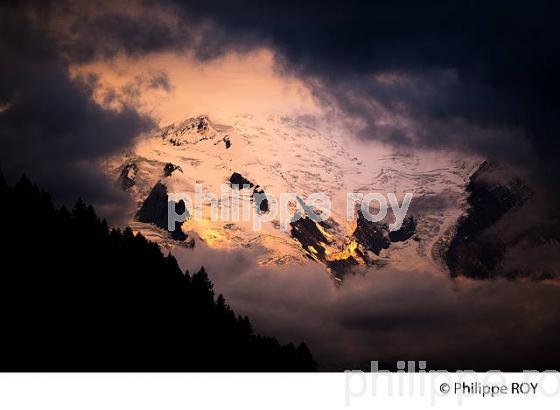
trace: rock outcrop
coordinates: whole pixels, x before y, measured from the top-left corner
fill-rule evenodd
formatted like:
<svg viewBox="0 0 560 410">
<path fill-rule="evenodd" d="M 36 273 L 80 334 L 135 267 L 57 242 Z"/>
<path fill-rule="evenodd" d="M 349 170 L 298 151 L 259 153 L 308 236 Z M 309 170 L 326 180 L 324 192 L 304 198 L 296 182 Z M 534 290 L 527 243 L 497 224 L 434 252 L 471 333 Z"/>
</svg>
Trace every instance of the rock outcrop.
<svg viewBox="0 0 560 410">
<path fill-rule="evenodd" d="M 162 182 L 157 182 L 148 196 L 144 201 L 139 211 L 137 212 L 136 217 L 139 222 L 150 223 L 167 230 L 168 228 L 168 193 L 167 188 Z M 185 241 L 188 236 L 181 229 L 183 223 L 175 222 L 175 228 L 170 234 L 173 239 L 181 241 Z M 178 215 L 185 212 L 185 204 L 182 200 L 175 204 L 175 209 Z"/>
<path fill-rule="evenodd" d="M 377 255 L 379 255 L 382 249 L 387 249 L 390 245 L 389 231 L 387 225 L 367 220 L 363 215 L 361 211 L 358 211 L 357 225 L 353 234 L 356 239 L 365 249 L 370 250 Z"/>
<path fill-rule="evenodd" d="M 486 161 L 482 163 L 476 172 L 471 176 L 470 181 L 466 189 L 469 194 L 467 201 L 469 206 L 467 214 L 459 220 L 455 234 L 451 241 L 445 254 L 445 261 L 452 277 L 461 276 L 467 276 L 472 278 L 483 279 L 501 276 L 508 276 L 507 272 L 503 271 L 501 263 L 507 249 L 513 245 L 514 238 L 508 239 L 493 228 L 510 212 L 523 205 L 530 195 L 528 187 L 518 178 L 507 179 L 495 177 L 499 170 L 497 165 Z"/>
<path fill-rule="evenodd" d="M 117 181 L 119 185 L 122 190 L 127 191 L 135 185 L 136 181 L 135 181 L 138 170 L 138 166 L 135 162 L 125 164 L 121 171 Z"/>
<path fill-rule="evenodd" d="M 389 238 L 392 243 L 397 242 L 403 242 L 411 238 L 416 232 L 416 228 L 417 224 L 416 219 L 412 216 L 407 216 L 404 220 L 400 228 L 397 230 L 389 232 Z"/>
<path fill-rule="evenodd" d="M 164 176 L 167 177 L 171 176 L 173 173 L 174 172 L 178 170 L 179 171 L 182 173 L 183 171 L 180 166 L 176 165 L 172 163 L 169 162 L 165 164 L 164 169 Z"/>
<path fill-rule="evenodd" d="M 254 187 L 255 184 L 237 172 L 235 172 L 230 176 L 229 181 L 231 183 L 232 187 L 236 187 L 240 189 L 245 185 L 246 185 L 251 188 Z"/>
</svg>

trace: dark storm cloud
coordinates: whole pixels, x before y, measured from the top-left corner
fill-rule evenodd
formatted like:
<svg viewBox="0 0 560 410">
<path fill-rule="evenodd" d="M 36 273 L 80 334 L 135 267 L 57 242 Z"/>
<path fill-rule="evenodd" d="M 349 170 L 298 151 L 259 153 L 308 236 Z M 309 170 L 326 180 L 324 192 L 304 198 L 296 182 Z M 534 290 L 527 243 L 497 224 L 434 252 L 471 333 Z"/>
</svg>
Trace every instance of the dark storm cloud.
<svg viewBox="0 0 560 410">
<path fill-rule="evenodd" d="M 181 19 L 166 2 L 133 1 L 123 2 L 100 1 L 95 3 L 77 0 L 75 1 L 63 1 L 53 9 L 53 15 L 50 24 L 60 52 L 67 59 L 74 62 L 88 62 L 93 60 L 110 58 L 119 54 L 140 57 L 147 53 L 181 49 L 194 46 L 196 40 L 191 25 L 187 19 Z"/>
<path fill-rule="evenodd" d="M 524 162 L 525 167 L 534 168 L 539 159 L 538 173 L 556 184 L 558 174 L 555 159 L 559 153 L 558 126 L 560 80 L 557 74 L 560 68 L 558 15 L 552 2 L 541 1 L 451 2 L 325 1 L 317 2 L 244 0 L 232 2 L 190 0 L 178 3 L 192 20 L 209 19 L 216 22 L 215 39 L 208 42 L 216 53 L 247 43 L 269 45 L 279 52 L 286 68 L 308 77 L 319 95 L 336 105 L 348 115 L 365 123 L 363 135 L 396 143 L 471 150 L 509 161 Z"/>
<path fill-rule="evenodd" d="M 110 204 L 117 205 L 124 201 L 124 197 L 113 190 L 98 170 L 96 161 L 106 155 L 130 145 L 135 137 L 154 126 L 152 119 L 138 113 L 134 108 L 124 105 L 118 110 L 108 110 L 95 103 L 92 97 L 96 81 L 94 77 L 71 79 L 67 63 L 61 57 L 51 31 L 46 26 L 53 13 L 48 4 L 37 4 L 3 5 L 0 15 L 0 99 L 5 108 L 0 112 L 0 165 L 8 176 L 16 178 L 22 173 L 26 173 L 45 188 L 50 190 L 58 201 L 71 202 L 79 195 L 105 209 Z"/>
<path fill-rule="evenodd" d="M 148 53 L 167 51 L 190 51 L 202 59 L 212 58 L 229 51 L 243 51 L 262 46 L 272 47 L 278 54 L 279 68 L 301 75 L 321 101 L 343 113 L 351 131 L 367 138 L 375 138 L 389 143 L 471 151 L 519 165 L 554 186 L 560 181 L 556 158 L 560 152 L 558 116 L 560 83 L 557 73 L 560 67 L 559 32 L 552 3 L 548 2 L 394 2 L 323 1 L 315 2 L 239 0 L 234 2 L 169 0 L 159 2 L 145 1 L 91 3 L 79 1 L 44 3 L 23 7 L 34 12 L 3 11 L 3 54 L 10 64 L 49 65 L 51 71 L 60 70 L 60 78 L 65 76 L 66 64 L 108 58 L 122 54 L 139 57 Z M 14 95 L 15 83 L 4 79 L 0 89 L 0 101 L 5 105 Z M 152 83 L 169 90 L 168 80 L 162 78 Z M 118 96 L 106 94 L 107 101 Z M 132 111 L 123 113 L 131 119 Z M 121 139 L 128 140 L 126 131 Z"/>
</svg>

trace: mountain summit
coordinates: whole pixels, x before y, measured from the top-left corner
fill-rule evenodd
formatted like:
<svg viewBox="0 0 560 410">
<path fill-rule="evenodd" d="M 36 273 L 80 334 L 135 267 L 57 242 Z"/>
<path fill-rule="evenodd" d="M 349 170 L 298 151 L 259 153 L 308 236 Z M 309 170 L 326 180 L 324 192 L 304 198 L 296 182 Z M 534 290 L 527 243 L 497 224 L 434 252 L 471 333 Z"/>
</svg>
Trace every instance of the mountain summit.
<svg viewBox="0 0 560 410">
<path fill-rule="evenodd" d="M 457 226 L 472 207 L 468 200 L 472 195 L 472 176 L 481 163 L 480 159 L 450 154 L 418 152 L 400 152 L 371 142 L 355 140 L 347 137 L 348 130 L 338 130 L 330 124 L 279 116 L 260 118 L 245 116 L 234 117 L 232 126 L 215 124 L 207 115 L 200 115 L 165 127 L 136 146 L 133 153 L 114 157 L 107 161 L 106 169 L 136 201 L 139 212 L 132 216 L 134 229 L 168 247 L 185 246 L 197 251 L 196 247 L 242 248 L 255 250 L 261 264 L 283 266 L 293 263 L 302 264 L 312 260 L 325 266 L 325 270 L 338 281 L 348 273 L 391 266 L 436 269 L 445 272 L 458 264 L 449 258 L 457 259 Z M 323 223 L 317 223 L 306 217 L 292 223 L 287 231 L 280 230 L 278 218 L 262 224 L 261 231 L 254 231 L 251 222 L 210 219 L 209 202 L 204 203 L 202 221 L 187 220 L 170 233 L 165 230 L 166 194 L 171 193 L 185 193 L 194 199 L 195 184 L 201 184 L 203 192 L 215 194 L 221 206 L 231 206 L 220 199 L 223 183 L 230 192 L 239 184 L 239 196 L 255 206 L 255 193 L 272 193 L 277 199 L 281 193 L 295 193 L 303 199 L 316 192 L 325 193 L 332 201 L 331 217 Z M 407 217 L 399 230 L 390 232 L 391 216 L 377 223 L 367 221 L 356 211 L 352 221 L 346 219 L 347 193 L 373 193 L 393 193 L 401 200 L 405 193 L 413 194 Z M 453 247 L 452 253 L 446 252 L 450 243 Z M 268 204 L 259 211 L 268 212 Z"/>
</svg>

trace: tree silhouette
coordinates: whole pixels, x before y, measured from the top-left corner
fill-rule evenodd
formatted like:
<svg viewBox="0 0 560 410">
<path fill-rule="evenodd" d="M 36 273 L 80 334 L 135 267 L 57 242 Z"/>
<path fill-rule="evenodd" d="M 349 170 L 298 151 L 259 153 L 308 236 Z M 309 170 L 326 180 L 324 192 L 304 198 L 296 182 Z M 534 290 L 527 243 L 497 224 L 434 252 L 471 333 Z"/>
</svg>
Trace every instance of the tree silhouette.
<svg viewBox="0 0 560 410">
<path fill-rule="evenodd" d="M 195 274 L 183 273 L 172 254 L 164 256 L 158 245 L 131 230 L 109 229 L 107 222 L 98 218 L 93 208 L 80 199 L 70 211 L 64 207 L 56 209 L 47 193 L 42 192 L 24 176 L 13 188 L 7 186 L 0 172 L 0 209 L 2 217 L 1 228 L 4 239 L 1 253 L 3 268 L 0 274 L 0 310 L 2 317 L 2 337 L 0 341 L 0 370 L 5 371 L 255 371 L 311 371 L 317 368 L 306 346 L 281 345 L 275 338 L 256 335 L 247 317 L 237 317 L 221 294 L 215 299 L 212 283 L 203 267 Z"/>
</svg>

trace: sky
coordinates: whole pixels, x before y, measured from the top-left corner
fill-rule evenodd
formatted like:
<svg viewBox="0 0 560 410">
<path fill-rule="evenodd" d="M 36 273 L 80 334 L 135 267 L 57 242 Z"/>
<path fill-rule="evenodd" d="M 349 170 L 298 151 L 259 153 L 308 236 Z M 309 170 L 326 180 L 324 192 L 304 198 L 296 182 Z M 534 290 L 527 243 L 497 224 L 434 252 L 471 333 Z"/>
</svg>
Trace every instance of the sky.
<svg viewBox="0 0 560 410">
<path fill-rule="evenodd" d="M 507 163 L 544 191 L 543 196 L 554 208 L 559 200 L 560 172 L 556 163 L 559 154 L 560 32 L 554 3 L 546 1 L 394 2 L 329 1 L 185 1 L 63 1 L 3 1 L 0 12 L 0 169 L 12 181 L 24 172 L 50 192 L 58 203 L 72 203 L 79 196 L 96 205 L 98 212 L 119 224 L 134 205 L 99 168 L 104 158 L 132 147 L 137 140 L 166 124 L 203 113 L 222 123 L 240 113 L 264 114 L 287 113 L 334 118 L 353 130 L 348 138 L 382 143 L 397 148 L 461 152 Z M 321 271 L 293 269 L 283 275 L 252 265 L 250 255 L 233 253 L 216 257 L 209 251 L 190 258 L 178 255 L 185 267 L 206 264 L 217 286 L 238 310 L 250 314 L 262 331 L 285 338 L 307 338 L 323 362 L 358 364 L 373 351 L 387 357 L 400 350 L 416 353 L 408 340 L 427 340 L 416 347 L 431 359 L 456 351 L 492 356 L 491 342 L 503 347 L 505 361 L 523 351 L 528 359 L 542 359 L 537 350 L 557 345 L 557 288 L 540 283 L 491 282 L 458 284 L 427 271 L 386 271 L 379 276 L 354 277 L 338 292 Z M 436 333 L 423 339 L 428 330 Z"/>
<path fill-rule="evenodd" d="M 206 62 L 200 61 L 190 53 L 178 54 L 169 52 L 150 55 L 140 59 L 132 57 L 120 56 L 109 61 L 75 65 L 71 69 L 74 76 L 96 75 L 100 84 L 96 90 L 96 100 L 102 105 L 110 107 L 119 105 L 119 99 L 128 101 L 163 125 L 199 115 L 206 114 L 219 123 L 230 124 L 233 116 L 248 113 L 258 116 L 277 114 L 296 113 L 319 114 L 321 111 L 310 91 L 301 80 L 276 70 L 273 51 L 266 49 L 257 49 L 242 54 L 228 53 Z M 165 86 L 151 87 L 153 79 L 159 79 Z"/>
<path fill-rule="evenodd" d="M 270 1 L 265 4 L 249 0 L 230 2 L 200 1 L 130 1 L 93 4 L 83 1 L 41 2 L 7 2 L 2 5 L 0 51 L 2 59 L 0 92 L 2 145 L 1 159 L 5 174 L 33 173 L 51 187 L 57 197 L 67 199 L 81 189 L 83 195 L 100 204 L 115 201 L 118 194 L 102 191 L 93 165 L 99 157 L 118 150 L 163 121 L 177 118 L 174 113 L 216 109 L 225 116 L 235 94 L 242 108 L 252 109 L 255 90 L 263 90 L 266 109 L 312 102 L 360 125 L 355 134 L 395 145 L 459 149 L 510 162 L 551 191 L 558 187 L 558 124 L 559 58 L 554 7 L 548 2 L 472 2 L 457 4 L 435 0 L 419 5 L 414 2 L 316 2 Z M 106 96 L 116 110 L 94 98 L 110 70 L 114 80 L 122 70 L 159 78 L 146 78 L 140 88 L 132 86 L 127 94 Z M 175 107 L 145 110 L 138 103 L 147 89 L 173 93 Z M 98 75 L 76 75 L 76 67 L 96 66 Z M 222 98 L 221 86 L 230 90 L 221 107 L 212 104 L 212 97 Z M 202 96 L 200 108 L 193 106 L 193 95 Z M 188 82 L 194 73 L 209 81 Z M 47 167 L 56 178 L 45 177 Z M 154 65 L 154 73 L 142 68 Z"/>
</svg>

